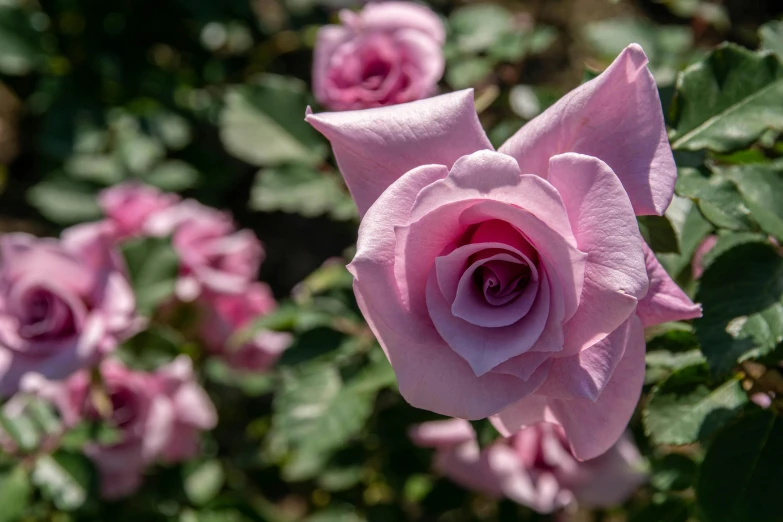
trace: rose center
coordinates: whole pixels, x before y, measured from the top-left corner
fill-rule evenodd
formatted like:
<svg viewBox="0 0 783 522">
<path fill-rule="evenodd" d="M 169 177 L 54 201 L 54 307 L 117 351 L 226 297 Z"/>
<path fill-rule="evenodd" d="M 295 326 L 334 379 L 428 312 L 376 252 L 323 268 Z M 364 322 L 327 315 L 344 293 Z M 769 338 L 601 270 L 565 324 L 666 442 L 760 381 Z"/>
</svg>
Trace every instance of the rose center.
<svg viewBox="0 0 783 522">
<path fill-rule="evenodd" d="M 42 341 L 65 337 L 74 334 L 76 330 L 76 322 L 73 312 L 68 304 L 61 298 L 45 288 L 38 288 L 30 290 L 23 298 L 21 310 L 18 318 L 20 323 L 19 333 L 22 338 L 29 340 L 38 340 Z"/>
<path fill-rule="evenodd" d="M 474 282 L 484 295 L 488 302 L 492 303 L 498 298 L 512 297 L 522 292 L 528 284 L 531 278 L 531 270 L 527 263 L 518 263 L 500 260 L 491 260 L 474 271 Z"/>
</svg>

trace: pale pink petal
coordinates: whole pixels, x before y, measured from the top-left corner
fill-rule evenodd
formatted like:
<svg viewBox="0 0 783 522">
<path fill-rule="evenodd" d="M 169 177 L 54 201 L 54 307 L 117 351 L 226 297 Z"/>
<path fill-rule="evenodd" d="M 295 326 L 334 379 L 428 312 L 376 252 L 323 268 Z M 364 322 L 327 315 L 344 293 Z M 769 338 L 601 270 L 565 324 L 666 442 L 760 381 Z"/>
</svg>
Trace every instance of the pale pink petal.
<svg viewBox="0 0 783 522">
<path fill-rule="evenodd" d="M 644 361 L 645 345 L 642 325 L 638 318 L 632 317 L 630 321 L 630 329 L 624 355 L 601 394 L 595 402 L 588 399 L 563 399 L 551 398 L 544 395 L 534 395 L 525 398 L 490 419 L 500 433 L 507 436 L 525 427 L 541 422 L 548 422 L 562 426 L 573 453 L 580 460 L 589 460 L 606 452 L 618 439 L 625 429 L 638 402 L 643 382 L 645 367 Z"/>
<path fill-rule="evenodd" d="M 695 281 L 700 278 L 704 271 L 704 259 L 706 255 L 716 244 L 718 240 L 718 236 L 714 234 L 710 234 L 700 243 L 693 254 L 692 263 L 692 277 Z"/>
<path fill-rule="evenodd" d="M 624 353 L 630 330 L 630 318 L 613 332 L 600 341 L 572 356 L 554 359 L 547 380 L 537 392 L 541 395 L 568 399 L 575 398 L 583 398 L 596 401 L 611 378 Z"/>
<path fill-rule="evenodd" d="M 314 94 L 319 103 L 324 104 L 330 102 L 326 89 L 325 83 L 327 79 L 330 62 L 335 51 L 338 46 L 352 38 L 354 32 L 350 29 L 341 26 L 333 25 L 324 25 L 318 31 L 314 48 L 312 78 Z"/>
<path fill-rule="evenodd" d="M 634 212 L 619 180 L 609 167 L 599 159 L 572 153 L 552 157 L 549 169 L 550 182 L 557 188 L 563 200 L 580 251 L 587 253 L 584 285 L 578 310 L 565 326 L 565 348 L 559 356 L 572 355 L 600 340 L 613 331 L 634 312 L 637 300 L 647 293 L 648 283 L 641 238 Z"/>
<path fill-rule="evenodd" d="M 312 114 L 306 116 L 306 120 L 330 140 L 337 162 L 361 214 L 365 213 L 385 189 L 409 170 L 422 165 L 438 164 L 450 167 L 458 158 L 478 150 L 493 149 L 479 122 L 474 106 L 472 90 L 465 90 L 431 98 L 394 106 L 348 112 Z"/>
<path fill-rule="evenodd" d="M 486 452 L 481 452 L 477 442 L 473 440 L 448 449 L 441 449 L 436 452 L 433 466 L 435 470 L 449 478 L 456 483 L 466 488 L 480 492 L 491 497 L 498 498 L 502 496 L 501 485 L 495 472 L 488 461 Z"/>
<path fill-rule="evenodd" d="M 388 1 L 386 2 L 368 3 L 354 20 L 359 23 L 359 28 L 371 30 L 396 31 L 403 29 L 412 29 L 420 32 L 428 36 L 441 45 L 445 40 L 445 28 L 438 15 L 425 6 L 410 2 Z"/>
<path fill-rule="evenodd" d="M 445 60 L 442 48 L 438 42 L 415 30 L 405 29 L 397 32 L 395 40 L 402 53 L 410 59 L 410 64 L 403 64 L 403 67 L 414 67 L 415 71 L 408 71 L 410 85 L 398 95 L 412 101 L 433 94 L 438 82 L 443 75 L 445 67 Z"/>
<path fill-rule="evenodd" d="M 468 421 L 461 419 L 450 419 L 439 421 L 432 421 L 412 426 L 407 433 L 415 445 L 422 447 L 448 447 L 473 440 L 475 439 L 475 433 L 472 427 Z"/>
<path fill-rule="evenodd" d="M 648 293 L 638 304 L 636 312 L 645 328 L 651 326 L 671 321 L 678 321 L 702 317 L 701 305 L 695 304 L 669 276 L 663 267 L 659 263 L 651 249 L 643 242 L 646 263 L 650 284 Z"/>
<path fill-rule="evenodd" d="M 610 507 L 623 502 L 638 488 L 645 483 L 648 477 L 645 471 L 643 459 L 628 433 L 625 433 L 615 445 L 605 453 L 597 458 L 582 463 L 572 486 L 575 495 L 580 504 L 586 507 Z"/>
<path fill-rule="evenodd" d="M 667 136 L 657 86 L 646 66 L 648 60 L 639 44 L 630 44 L 601 75 L 573 90 L 535 119 L 528 123 L 501 147 L 500 151 L 516 158 L 522 171 L 548 177 L 550 157 L 565 152 L 576 152 L 596 157 L 607 163 L 620 179 L 637 215 L 650 214 L 662 215 L 671 200 L 676 179 L 676 169 Z"/>
</svg>

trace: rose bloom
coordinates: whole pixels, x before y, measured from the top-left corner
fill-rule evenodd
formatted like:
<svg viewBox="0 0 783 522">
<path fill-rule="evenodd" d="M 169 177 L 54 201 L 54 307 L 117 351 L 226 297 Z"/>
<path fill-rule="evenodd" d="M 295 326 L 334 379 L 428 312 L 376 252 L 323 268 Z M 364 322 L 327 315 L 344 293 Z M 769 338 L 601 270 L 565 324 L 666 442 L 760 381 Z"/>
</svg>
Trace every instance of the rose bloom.
<svg viewBox="0 0 783 522">
<path fill-rule="evenodd" d="M 229 215 L 201 204 L 194 200 L 186 200 L 153 215 L 148 224 L 150 233 L 158 236 L 173 235 L 173 245 L 180 258 L 182 268 L 176 290 L 177 296 L 184 301 L 192 301 L 205 291 L 220 293 L 242 293 L 256 277 L 264 256 L 262 245 L 253 232 L 246 229 L 237 231 Z"/>
<path fill-rule="evenodd" d="M 161 192 L 157 188 L 135 182 L 126 182 L 103 190 L 98 197 L 99 204 L 107 219 L 113 226 L 118 239 L 134 236 L 144 235 L 148 233 L 148 223 L 155 214 L 171 207 L 180 201 L 179 195 Z"/>
<path fill-rule="evenodd" d="M 319 30 L 314 51 L 313 82 L 315 98 L 323 105 L 333 110 L 357 109 L 383 106 L 416 100 L 433 94 L 444 69 L 443 44 L 445 37 L 444 27 L 437 15 L 426 7 L 408 2 L 369 3 L 359 14 L 344 9 L 340 14 L 342 25 L 326 25 Z"/>
<path fill-rule="evenodd" d="M 289 347 L 292 341 L 292 334 L 262 329 L 245 342 L 237 346 L 232 346 L 232 340 L 242 328 L 249 326 L 257 319 L 274 311 L 277 304 L 268 286 L 259 282 L 254 282 L 242 294 L 206 294 L 203 300 L 204 315 L 202 336 L 212 352 L 217 354 L 233 368 L 240 371 L 251 372 L 263 371 L 272 367 L 284 350 Z"/>
<path fill-rule="evenodd" d="M 677 172 L 668 142 L 656 84 L 646 67 L 647 58 L 639 45 L 631 45 L 597 78 L 580 86 L 522 128 L 495 152 L 480 126 L 471 89 L 396 106 L 357 111 L 307 115 L 307 120 L 331 141 L 335 156 L 362 217 L 355 257 L 350 265 L 358 304 L 395 370 L 401 393 L 411 405 L 452 417 L 476 419 L 490 416 L 503 435 L 543 421 L 561 426 L 576 458 L 591 459 L 608 450 L 622 434 L 640 397 L 645 367 L 643 326 L 700 316 L 701 312 L 668 276 L 640 236 L 635 215 L 664 213 L 672 197 Z"/>
<path fill-rule="evenodd" d="M 71 228 L 63 233 L 62 239 L 38 238 L 22 233 L 7 234 L 0 238 L 0 396 L 8 396 L 17 391 L 21 377 L 30 371 L 54 379 L 59 379 L 93 363 L 114 349 L 120 341 L 135 332 L 138 322 L 135 316 L 135 300 L 118 255 L 113 248 L 110 229 L 101 225 L 88 225 Z"/>
<path fill-rule="evenodd" d="M 102 409 L 95 405 L 88 372 L 79 372 L 66 381 L 58 382 L 48 381 L 34 374 L 25 378 L 23 389 L 51 401 L 57 406 L 66 427 L 72 427 L 83 421 L 104 421 L 119 432 L 119 440 L 111 443 L 88 443 L 83 450 L 94 462 L 101 476 L 101 495 L 109 500 L 134 493 L 141 484 L 145 468 L 155 461 L 178 462 L 195 457 L 199 450 L 199 432 L 215 428 L 217 417 L 213 404 L 202 388 L 194 380 L 190 358 L 181 356 L 153 373 L 131 371 L 116 360 L 106 360 L 101 364 L 100 371 L 109 408 L 109 417 L 104 419 Z"/>
<path fill-rule="evenodd" d="M 605 453 L 594 459 L 581 462 L 571 455 L 561 427 L 543 422 L 524 429 L 507 439 L 501 439 L 480 451 L 473 429 L 468 422 L 461 419 L 427 422 L 413 427 L 410 433 L 412 439 L 418 446 L 435 448 L 434 469 L 462 486 L 496 498 L 505 497 L 543 513 L 550 513 L 558 509 L 577 503 L 585 507 L 608 507 L 624 502 L 647 478 L 639 451 L 626 433 Z"/>
</svg>

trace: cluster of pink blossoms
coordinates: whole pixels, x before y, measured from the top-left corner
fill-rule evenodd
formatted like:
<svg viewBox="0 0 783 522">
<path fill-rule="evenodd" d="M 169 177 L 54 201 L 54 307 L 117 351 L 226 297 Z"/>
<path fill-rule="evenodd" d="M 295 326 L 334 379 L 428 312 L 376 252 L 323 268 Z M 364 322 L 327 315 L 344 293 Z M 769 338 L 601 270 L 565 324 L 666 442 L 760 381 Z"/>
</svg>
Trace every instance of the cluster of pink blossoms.
<svg viewBox="0 0 783 522">
<path fill-rule="evenodd" d="M 90 442 L 84 449 L 101 473 L 102 494 L 109 499 L 133 493 L 141 482 L 145 468 L 155 462 L 180 462 L 198 454 L 199 432 L 214 428 L 218 420 L 213 404 L 194 376 L 189 357 L 182 356 L 152 372 L 133 371 L 111 356 L 119 344 L 144 328 L 146 321 L 137 314 L 135 300 L 118 247 L 126 240 L 144 237 L 170 237 L 180 263 L 173 306 L 183 302 L 193 303 L 199 314 L 198 333 L 208 350 L 239 371 L 266 370 L 290 343 L 289 334 L 261 331 L 240 346 L 234 346 L 229 338 L 254 319 L 275 309 L 276 303 L 268 287 L 256 280 L 264 250 L 251 230 L 237 230 L 228 214 L 140 184 L 128 183 L 109 188 L 98 197 L 106 219 L 66 229 L 59 238 L 38 238 L 25 234 L 6 234 L 0 241 L 0 394 L 6 398 L 22 390 L 55 403 L 66 429 L 83 422 L 105 421 L 118 432 L 118 440 L 107 443 Z M 93 380 L 90 368 L 97 368 L 101 379 Z"/>
</svg>

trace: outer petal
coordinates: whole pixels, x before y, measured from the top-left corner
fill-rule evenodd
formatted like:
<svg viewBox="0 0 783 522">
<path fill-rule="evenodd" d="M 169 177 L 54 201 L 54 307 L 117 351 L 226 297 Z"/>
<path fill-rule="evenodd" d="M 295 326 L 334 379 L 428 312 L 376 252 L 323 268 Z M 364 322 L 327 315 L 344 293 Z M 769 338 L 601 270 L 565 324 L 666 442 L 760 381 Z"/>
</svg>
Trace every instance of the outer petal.
<svg viewBox="0 0 783 522">
<path fill-rule="evenodd" d="M 616 367 L 611 379 L 596 402 L 585 399 L 560 399 L 537 395 L 524 399 L 491 418 L 493 425 L 504 435 L 512 433 L 523 427 L 543 421 L 562 425 L 573 454 L 580 460 L 589 460 L 606 452 L 619 438 L 625 429 L 638 402 L 643 382 L 645 366 L 644 362 L 645 344 L 641 322 L 632 316 L 625 354 Z"/>
<path fill-rule="evenodd" d="M 568 399 L 575 398 L 583 398 L 596 401 L 612 376 L 624 354 L 630 330 L 630 319 L 602 340 L 570 357 L 554 358 L 547 380 L 536 393 L 543 395 Z"/>
<path fill-rule="evenodd" d="M 412 426 L 408 433 L 410 438 L 417 446 L 424 447 L 448 447 L 474 440 L 475 438 L 475 433 L 469 422 L 463 419 L 450 419 L 446 420 L 426 422 L 418 425 Z"/>
<path fill-rule="evenodd" d="M 480 378 L 475 376 L 467 363 L 448 347 L 430 324 L 421 321 L 404 307 L 397 290 L 393 270 L 395 242 L 394 225 L 406 221 L 415 197 L 422 188 L 445 175 L 444 168 L 436 166 L 426 166 L 407 173 L 390 187 L 369 210 L 360 227 L 356 256 L 349 269 L 355 277 L 354 288 L 359 306 L 390 361 L 397 377 L 401 394 L 414 406 L 450 416 L 471 419 L 483 418 L 499 411 L 535 390 L 530 381 L 541 382 L 533 375 L 528 383 L 510 375 L 486 375 Z"/>
<path fill-rule="evenodd" d="M 572 355 L 602 339 L 619 327 L 635 310 L 637 301 L 647 293 L 648 282 L 638 225 L 630 203 L 618 178 L 606 164 L 597 158 L 571 153 L 552 157 L 549 169 L 550 181 L 558 190 L 565 206 L 579 249 L 587 254 L 584 284 L 578 310 L 565 326 L 565 346 L 562 356 Z"/>
<path fill-rule="evenodd" d="M 317 34 L 314 48 L 312 77 L 314 94 L 318 102 L 325 105 L 330 102 L 325 84 L 328 74 L 330 63 L 335 50 L 343 43 L 349 40 L 354 33 L 351 29 L 335 25 L 325 25 L 320 28 Z"/>
<path fill-rule="evenodd" d="M 445 59 L 441 45 L 426 35 L 416 30 L 406 29 L 398 32 L 395 38 L 396 42 L 417 70 L 415 74 L 411 74 L 412 85 L 404 91 L 410 96 L 416 96 L 416 99 L 432 94 L 435 90 L 436 85 L 443 75 L 445 67 Z"/>
<path fill-rule="evenodd" d="M 690 299 L 669 276 L 663 267 L 659 263 L 651 249 L 643 242 L 647 271 L 650 283 L 648 294 L 639 303 L 636 312 L 642 322 L 643 326 L 647 327 L 667 322 L 697 318 L 702 316 L 701 305 L 693 303 Z"/>
<path fill-rule="evenodd" d="M 388 2 L 371 3 L 367 4 L 356 19 L 363 29 L 394 31 L 402 29 L 412 29 L 422 32 L 441 44 L 445 41 L 445 29 L 439 17 L 427 7 L 410 2 L 386 1 Z"/>
<path fill-rule="evenodd" d="M 481 126 L 473 104 L 473 91 L 469 89 L 423 100 L 381 108 L 333 113 L 308 114 L 306 120 L 330 140 L 337 162 L 360 212 L 364 214 L 386 188 L 408 171 L 421 165 L 440 164 L 449 167 L 460 157 L 479 150 L 493 149 Z"/>
<path fill-rule="evenodd" d="M 499 150 L 516 158 L 523 172 L 535 173 L 544 177 L 548 176 L 549 158 L 562 152 L 578 152 L 599 158 L 608 164 L 620 179 L 631 200 L 636 214 L 663 214 L 671 200 L 676 179 L 676 169 L 666 133 L 658 91 L 654 79 L 646 67 L 648 60 L 639 44 L 632 44 L 626 48 L 601 76 L 576 88 L 539 116 L 527 124 L 504 144 Z"/>
</svg>

